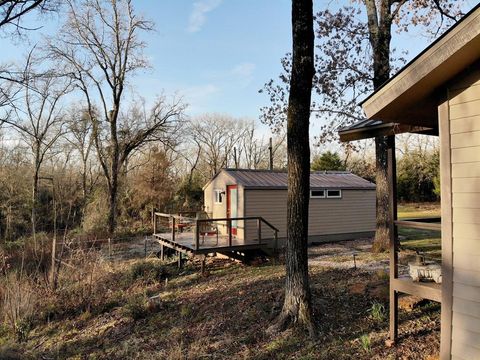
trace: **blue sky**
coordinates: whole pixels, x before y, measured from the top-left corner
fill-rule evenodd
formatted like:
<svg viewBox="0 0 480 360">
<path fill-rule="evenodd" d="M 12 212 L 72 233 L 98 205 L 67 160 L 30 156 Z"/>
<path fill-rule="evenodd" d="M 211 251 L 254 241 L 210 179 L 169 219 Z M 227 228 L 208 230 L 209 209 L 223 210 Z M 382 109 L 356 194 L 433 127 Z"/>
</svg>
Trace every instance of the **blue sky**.
<svg viewBox="0 0 480 360">
<path fill-rule="evenodd" d="M 143 6 L 147 1 L 139 1 L 137 6 L 138 10 L 146 10 L 151 18 L 154 13 L 157 32 L 149 35 L 147 40 L 150 44 L 148 52 L 156 72 L 147 78 L 141 78 L 141 85 L 153 91 L 165 88 L 167 92 L 176 91 L 184 95 L 186 100 L 190 104 L 189 113 L 194 114 L 206 112 L 224 112 L 240 117 L 258 117 L 259 107 L 265 103 L 266 97 L 257 93 L 265 81 L 279 73 L 280 69 L 279 59 L 290 48 L 290 0 L 263 1 L 253 0 L 211 0 L 191 1 L 165 0 L 155 2 L 151 1 L 148 6 Z"/>
<path fill-rule="evenodd" d="M 246 117 L 258 119 L 260 107 L 268 104 L 267 95 L 257 93 L 266 81 L 277 76 L 281 72 L 280 58 L 291 49 L 290 0 L 135 0 L 134 4 L 138 13 L 141 13 L 156 23 L 156 31 L 148 34 L 145 39 L 149 45 L 145 52 L 151 62 L 152 69 L 139 75 L 134 82 L 140 95 L 150 100 L 163 91 L 167 94 L 175 92 L 183 96 L 189 105 L 188 114 L 192 116 L 207 112 L 215 112 L 226 113 L 236 117 Z M 29 34 L 30 43 L 13 43 L 10 38 L 0 38 L 0 62 L 16 59 L 45 34 L 54 33 L 61 19 L 53 17 L 45 23 L 41 30 Z M 408 58 L 412 58 L 428 44 L 428 39 L 413 31 L 399 38 L 394 34 L 394 46 L 402 49 L 409 48 Z M 315 2 L 315 7 L 335 6 L 339 3 L 349 3 L 349 1 L 321 0 Z M 471 8 L 476 2 L 472 0 L 467 8 Z M 24 21 L 35 21 L 28 18 Z"/>
</svg>

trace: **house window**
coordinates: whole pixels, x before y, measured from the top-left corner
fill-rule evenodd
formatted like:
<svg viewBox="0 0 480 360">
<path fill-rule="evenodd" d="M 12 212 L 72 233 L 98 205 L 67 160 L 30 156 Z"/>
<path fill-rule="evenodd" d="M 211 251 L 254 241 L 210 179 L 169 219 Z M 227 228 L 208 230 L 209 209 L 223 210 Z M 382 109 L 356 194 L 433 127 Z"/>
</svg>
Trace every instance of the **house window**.
<svg viewBox="0 0 480 360">
<path fill-rule="evenodd" d="M 325 190 L 311 190 L 310 193 L 310 197 L 313 198 L 325 198 Z"/>
<path fill-rule="evenodd" d="M 223 202 L 223 194 L 224 194 L 223 190 L 217 189 L 215 190 L 214 191 L 214 203 L 217 204 L 222 204 Z"/>
<path fill-rule="evenodd" d="M 327 198 L 340 198 L 342 197 L 342 193 L 341 190 L 327 190 Z"/>
</svg>

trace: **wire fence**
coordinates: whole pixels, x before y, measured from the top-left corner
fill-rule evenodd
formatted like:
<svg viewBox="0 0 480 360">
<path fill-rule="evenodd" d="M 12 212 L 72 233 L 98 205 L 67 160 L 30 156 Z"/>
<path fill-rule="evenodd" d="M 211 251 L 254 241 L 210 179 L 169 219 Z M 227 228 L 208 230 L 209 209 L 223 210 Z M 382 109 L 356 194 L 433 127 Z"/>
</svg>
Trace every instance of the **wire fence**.
<svg viewBox="0 0 480 360">
<path fill-rule="evenodd" d="M 115 262 L 130 259 L 135 259 L 155 257 L 160 250 L 160 246 L 156 240 L 151 236 L 131 236 L 133 237 L 111 238 L 96 238 L 90 239 L 80 238 L 66 239 L 55 244 L 57 257 L 68 258 L 76 255 L 80 253 L 91 252 L 96 252 L 105 260 Z"/>
</svg>

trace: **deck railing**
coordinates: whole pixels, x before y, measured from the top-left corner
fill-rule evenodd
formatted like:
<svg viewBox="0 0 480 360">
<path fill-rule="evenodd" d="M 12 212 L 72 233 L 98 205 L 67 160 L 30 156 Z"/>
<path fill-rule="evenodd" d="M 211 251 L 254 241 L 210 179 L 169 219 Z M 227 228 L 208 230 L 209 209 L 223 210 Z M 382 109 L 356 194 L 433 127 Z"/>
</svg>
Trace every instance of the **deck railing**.
<svg viewBox="0 0 480 360">
<path fill-rule="evenodd" d="M 195 246 L 195 250 L 199 250 L 205 238 L 206 234 L 212 236 L 216 236 L 218 247 L 218 239 L 220 231 L 219 226 L 223 231 L 221 235 L 227 236 L 228 242 L 228 247 L 235 247 L 234 240 L 238 235 L 234 234 L 234 231 L 243 230 L 244 241 L 248 240 L 246 237 L 251 235 L 246 232 L 246 226 L 240 227 L 233 226 L 234 221 L 237 226 L 242 221 L 244 225 L 249 221 L 255 221 L 256 225 L 256 233 L 258 244 L 263 244 L 266 239 L 263 232 L 265 227 L 269 228 L 273 233 L 274 248 L 278 249 L 278 234 L 279 230 L 273 225 L 261 216 L 257 216 L 221 218 L 208 218 L 204 219 L 188 217 L 180 215 L 156 212 L 154 218 L 153 230 L 154 234 L 165 233 L 165 231 L 159 231 L 159 219 L 167 220 L 167 226 L 163 226 L 163 230 L 167 230 L 166 232 L 171 234 L 171 241 L 176 243 L 176 234 L 190 229 L 193 233 Z M 207 230 L 209 224 L 214 224 L 215 228 L 210 231 Z"/>
<path fill-rule="evenodd" d="M 429 217 L 427 218 L 412 218 L 399 220 L 395 220 L 394 223 L 396 227 L 401 227 L 418 229 L 425 230 L 430 230 L 441 231 L 441 217 Z"/>
</svg>

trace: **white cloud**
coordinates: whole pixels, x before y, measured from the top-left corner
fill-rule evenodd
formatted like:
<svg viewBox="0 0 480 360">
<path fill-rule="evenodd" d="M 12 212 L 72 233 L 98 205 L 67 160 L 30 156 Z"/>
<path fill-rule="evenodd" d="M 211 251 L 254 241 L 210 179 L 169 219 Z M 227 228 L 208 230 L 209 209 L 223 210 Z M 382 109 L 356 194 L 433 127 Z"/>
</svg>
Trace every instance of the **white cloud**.
<svg viewBox="0 0 480 360">
<path fill-rule="evenodd" d="M 188 105 L 188 109 L 190 113 L 199 113 L 208 111 L 210 102 L 211 102 L 214 95 L 218 95 L 220 93 L 221 89 L 217 86 L 213 84 L 207 84 L 203 85 L 196 85 L 187 87 L 179 92 L 184 95 L 184 99 Z"/>
<path fill-rule="evenodd" d="M 232 70 L 232 74 L 236 75 L 240 77 L 250 77 L 252 76 L 255 69 L 255 64 L 251 63 L 243 63 L 236 65 Z"/>
<path fill-rule="evenodd" d="M 241 63 L 237 65 L 231 70 L 231 74 L 238 79 L 242 87 L 246 87 L 247 86 L 254 80 L 254 76 L 253 75 L 256 67 L 254 63 L 251 63 L 247 62 L 245 63 Z"/>
<path fill-rule="evenodd" d="M 192 33 L 200 31 L 207 19 L 206 16 L 209 12 L 213 11 L 216 8 L 221 4 L 222 0 L 202 0 L 196 1 L 193 5 L 193 9 L 190 15 L 189 19 L 189 23 L 186 31 Z"/>
</svg>

